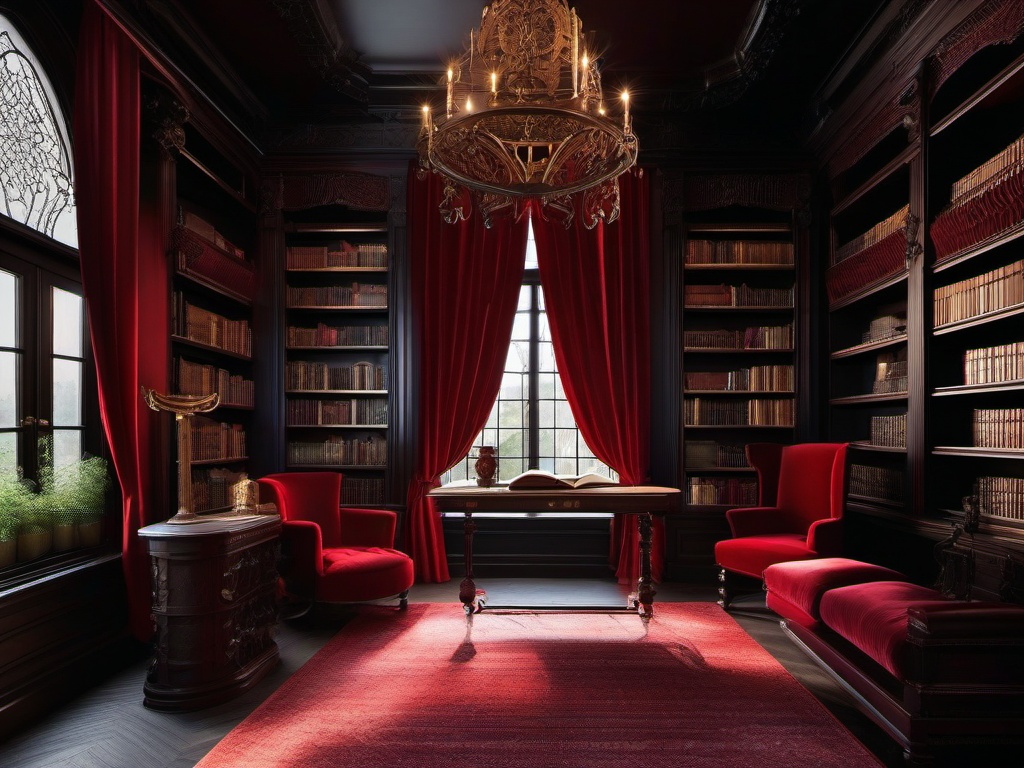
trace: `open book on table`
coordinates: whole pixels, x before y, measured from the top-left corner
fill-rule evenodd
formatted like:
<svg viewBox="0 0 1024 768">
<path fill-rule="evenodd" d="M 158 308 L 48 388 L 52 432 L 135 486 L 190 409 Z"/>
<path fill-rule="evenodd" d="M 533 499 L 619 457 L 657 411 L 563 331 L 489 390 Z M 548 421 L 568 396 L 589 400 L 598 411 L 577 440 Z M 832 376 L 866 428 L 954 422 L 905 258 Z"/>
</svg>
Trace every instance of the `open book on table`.
<svg viewBox="0 0 1024 768">
<path fill-rule="evenodd" d="M 558 475 L 541 470 L 529 470 L 509 480 L 507 485 L 510 490 L 557 489 L 578 489 L 582 488 L 619 485 L 620 484 L 610 478 L 599 474 L 591 473 L 580 475 Z"/>
</svg>

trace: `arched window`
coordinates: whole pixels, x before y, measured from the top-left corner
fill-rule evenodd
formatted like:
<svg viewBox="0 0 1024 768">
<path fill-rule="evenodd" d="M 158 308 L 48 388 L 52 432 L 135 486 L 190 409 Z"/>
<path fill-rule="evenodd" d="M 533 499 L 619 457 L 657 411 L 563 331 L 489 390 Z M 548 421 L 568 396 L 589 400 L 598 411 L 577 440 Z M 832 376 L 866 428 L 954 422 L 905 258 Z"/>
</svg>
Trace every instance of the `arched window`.
<svg viewBox="0 0 1024 768">
<path fill-rule="evenodd" d="M 57 104 L 54 92 L 42 67 L 12 23 L 0 14 L 0 213 L 69 246 L 78 247 L 68 126 Z"/>
</svg>

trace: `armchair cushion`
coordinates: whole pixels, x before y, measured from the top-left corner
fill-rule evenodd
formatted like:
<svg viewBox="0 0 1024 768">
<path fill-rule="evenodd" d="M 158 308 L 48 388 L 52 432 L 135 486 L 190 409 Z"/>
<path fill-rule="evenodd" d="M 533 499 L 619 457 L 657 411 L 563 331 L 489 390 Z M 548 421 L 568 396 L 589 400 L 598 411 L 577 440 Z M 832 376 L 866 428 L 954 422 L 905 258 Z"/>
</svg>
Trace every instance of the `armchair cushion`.
<svg viewBox="0 0 1024 768">
<path fill-rule="evenodd" d="M 761 580 L 765 568 L 774 563 L 782 561 L 802 560 L 815 557 L 816 553 L 808 548 L 803 534 L 773 534 L 775 535 L 754 536 L 723 540 L 715 543 L 715 554 L 716 562 L 732 571 Z"/>
<path fill-rule="evenodd" d="M 326 602 L 353 602 L 367 599 L 368 595 L 383 596 L 397 594 L 407 590 L 414 581 L 413 561 L 405 554 L 393 549 L 381 547 L 342 547 L 324 551 L 324 578 L 318 579 L 315 599 Z"/>
</svg>

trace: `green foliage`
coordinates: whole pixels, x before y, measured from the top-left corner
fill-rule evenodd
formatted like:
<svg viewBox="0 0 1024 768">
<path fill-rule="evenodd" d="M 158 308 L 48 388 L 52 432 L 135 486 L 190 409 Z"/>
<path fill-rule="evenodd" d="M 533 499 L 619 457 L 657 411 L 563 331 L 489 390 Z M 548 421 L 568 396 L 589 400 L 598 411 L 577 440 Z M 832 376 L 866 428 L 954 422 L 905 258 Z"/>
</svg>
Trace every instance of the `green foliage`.
<svg viewBox="0 0 1024 768">
<path fill-rule="evenodd" d="M 52 454 L 52 437 L 40 438 L 40 491 L 35 500 L 37 510 L 49 523 L 59 525 L 87 522 L 101 517 L 104 511 L 106 496 L 110 483 L 107 461 L 101 457 L 87 456 L 74 464 L 54 469 Z"/>
<path fill-rule="evenodd" d="M 31 483 L 23 479 L 19 468 L 17 472 L 0 475 L 0 541 L 6 541 L 15 538 L 22 524 L 23 519 L 29 517 L 34 510 L 36 496 L 31 487 Z M 10 465 L 9 457 L 4 457 L 3 465 Z"/>
</svg>

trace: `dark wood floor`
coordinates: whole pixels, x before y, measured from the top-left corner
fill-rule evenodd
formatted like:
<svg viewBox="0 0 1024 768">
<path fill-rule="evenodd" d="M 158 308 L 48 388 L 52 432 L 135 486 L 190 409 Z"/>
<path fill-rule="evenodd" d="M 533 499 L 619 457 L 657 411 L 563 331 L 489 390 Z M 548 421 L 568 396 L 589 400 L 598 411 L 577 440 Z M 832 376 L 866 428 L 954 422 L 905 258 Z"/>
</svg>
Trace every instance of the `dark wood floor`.
<svg viewBox="0 0 1024 768">
<path fill-rule="evenodd" d="M 251 691 L 233 701 L 201 712 L 169 715 L 151 711 L 142 707 L 142 686 L 148 661 L 133 661 L 108 680 L 52 714 L 44 721 L 0 746 L 0 765 L 9 768 L 191 768 L 228 732 L 315 653 L 344 624 L 344 616 L 322 616 L 281 623 L 276 636 L 283 660 L 279 667 Z M 899 750 L 877 728 L 851 706 L 849 697 L 789 642 L 758 597 L 744 603 L 744 613 L 733 613 L 739 623 L 799 680 L 888 766 L 902 765 Z M 626 589 L 610 580 L 529 579 L 489 579 L 480 584 L 488 590 L 489 606 L 525 604 L 584 604 L 625 605 Z M 457 611 L 458 579 L 439 585 L 416 585 L 410 598 L 415 602 L 451 602 Z M 657 601 L 713 601 L 716 597 L 711 589 L 664 583 L 658 587 Z"/>
</svg>

